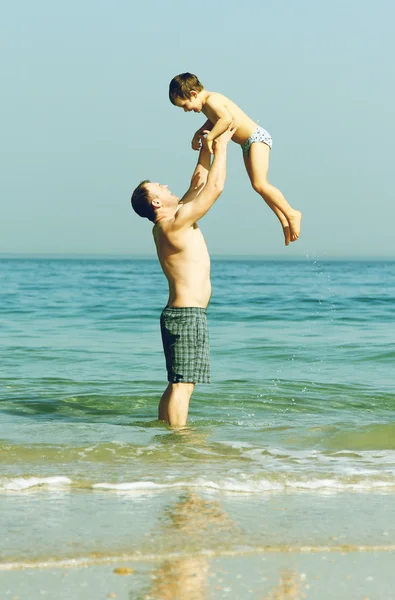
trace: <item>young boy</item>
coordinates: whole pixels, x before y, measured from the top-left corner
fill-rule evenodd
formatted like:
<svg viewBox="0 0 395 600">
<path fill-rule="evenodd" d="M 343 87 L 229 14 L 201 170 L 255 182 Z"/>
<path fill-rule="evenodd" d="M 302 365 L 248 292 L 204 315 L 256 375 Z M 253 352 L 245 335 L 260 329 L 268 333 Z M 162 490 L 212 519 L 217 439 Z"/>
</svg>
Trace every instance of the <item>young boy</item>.
<svg viewBox="0 0 395 600">
<path fill-rule="evenodd" d="M 232 139 L 242 147 L 245 166 L 253 187 L 263 198 L 279 219 L 283 228 L 286 247 L 292 241 L 296 241 L 300 235 L 301 212 L 292 208 L 288 203 L 282 193 L 268 182 L 267 177 L 269 162 L 269 155 L 272 144 L 272 139 L 269 133 L 252 120 L 234 103 L 229 99 L 221 94 L 206 90 L 195 75 L 187 72 L 174 77 L 170 83 L 169 90 L 170 101 L 176 106 L 183 108 L 185 112 L 203 112 L 207 119 L 203 126 L 197 130 L 192 139 L 192 146 L 193 150 L 199 150 L 202 144 L 212 153 L 213 141 L 226 130 L 232 121 L 236 130 Z"/>
</svg>

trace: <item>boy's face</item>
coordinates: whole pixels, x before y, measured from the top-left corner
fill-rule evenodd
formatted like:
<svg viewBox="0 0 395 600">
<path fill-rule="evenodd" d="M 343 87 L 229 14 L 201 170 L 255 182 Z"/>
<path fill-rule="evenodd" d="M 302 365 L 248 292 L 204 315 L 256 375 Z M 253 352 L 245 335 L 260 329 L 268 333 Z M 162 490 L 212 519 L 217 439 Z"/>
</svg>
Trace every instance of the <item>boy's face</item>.
<svg viewBox="0 0 395 600">
<path fill-rule="evenodd" d="M 181 99 L 179 97 L 176 101 L 176 106 L 183 108 L 184 112 L 189 112 L 193 111 L 197 113 L 200 113 L 202 109 L 202 100 L 197 92 L 192 90 L 189 99 Z"/>
</svg>

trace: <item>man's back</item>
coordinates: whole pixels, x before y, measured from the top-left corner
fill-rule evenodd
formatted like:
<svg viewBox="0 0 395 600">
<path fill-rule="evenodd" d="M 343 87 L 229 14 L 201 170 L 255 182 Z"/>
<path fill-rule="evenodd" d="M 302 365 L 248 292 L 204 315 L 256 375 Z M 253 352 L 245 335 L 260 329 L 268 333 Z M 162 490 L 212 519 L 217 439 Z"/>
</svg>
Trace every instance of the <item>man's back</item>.
<svg viewBox="0 0 395 600">
<path fill-rule="evenodd" d="M 188 306 L 207 307 L 211 294 L 210 269 L 210 260 L 205 240 L 197 224 L 193 224 L 184 231 L 174 231 L 173 226 L 174 220 L 157 223 L 152 230 L 160 263 L 169 285 L 169 293 L 168 306 L 179 307 Z M 180 206 L 179 212 L 183 210 L 184 206 Z"/>
</svg>

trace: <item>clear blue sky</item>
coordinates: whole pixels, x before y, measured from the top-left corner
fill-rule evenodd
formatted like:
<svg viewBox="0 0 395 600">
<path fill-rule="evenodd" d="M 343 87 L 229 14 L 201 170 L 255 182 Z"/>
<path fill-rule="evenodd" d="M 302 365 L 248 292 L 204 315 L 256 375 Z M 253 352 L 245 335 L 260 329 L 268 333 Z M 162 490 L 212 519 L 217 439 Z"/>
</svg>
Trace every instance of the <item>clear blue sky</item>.
<svg viewBox="0 0 395 600">
<path fill-rule="evenodd" d="M 335 0 L 326 3 L 315 0 L 251 0 L 247 2 L 151 2 L 72 0 L 64 2 L 22 0 L 4 5 L 0 24 L 1 102 L 0 253 L 154 254 L 150 223 L 137 217 L 130 207 L 130 194 L 137 183 L 145 178 L 166 183 L 180 197 L 185 190 L 198 155 L 189 148 L 192 135 L 202 122 L 203 116 L 183 113 L 168 102 L 168 84 L 173 75 L 187 70 L 196 73 L 206 88 L 227 94 L 274 136 L 269 179 L 285 193 L 291 204 L 305 212 L 301 239 L 286 249 L 276 218 L 250 186 L 238 146 L 230 144 L 226 189 L 214 208 L 200 223 L 212 254 L 246 254 L 288 256 L 395 256 L 395 201 L 393 169 L 395 129 L 393 113 L 395 100 L 393 29 L 395 6 L 391 1 Z"/>
</svg>

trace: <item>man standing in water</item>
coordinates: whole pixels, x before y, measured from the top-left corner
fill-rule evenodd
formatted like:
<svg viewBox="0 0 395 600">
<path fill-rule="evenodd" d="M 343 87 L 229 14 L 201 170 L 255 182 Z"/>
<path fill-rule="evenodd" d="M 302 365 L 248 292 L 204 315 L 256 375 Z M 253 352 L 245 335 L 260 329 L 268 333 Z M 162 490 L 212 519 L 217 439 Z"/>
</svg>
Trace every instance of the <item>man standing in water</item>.
<svg viewBox="0 0 395 600">
<path fill-rule="evenodd" d="M 223 190 L 226 177 L 226 149 L 235 129 L 231 126 L 215 141 L 213 163 L 209 151 L 202 148 L 192 178 L 190 187 L 181 200 L 170 192 L 167 185 L 144 181 L 134 190 L 131 200 L 132 205 L 137 214 L 154 222 L 153 234 L 160 263 L 169 285 L 169 299 L 160 319 L 162 338 L 169 383 L 160 400 L 157 417 L 175 427 L 185 426 L 188 415 L 189 402 L 196 383 L 210 383 L 209 344 L 206 311 L 211 296 L 210 259 L 205 241 L 197 223 L 213 205 Z"/>
</svg>

